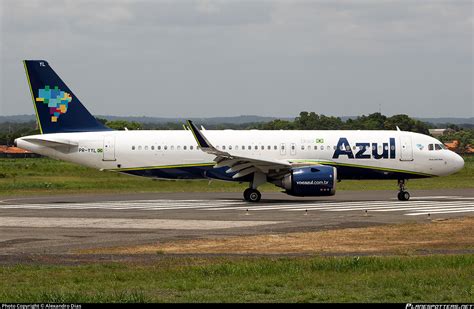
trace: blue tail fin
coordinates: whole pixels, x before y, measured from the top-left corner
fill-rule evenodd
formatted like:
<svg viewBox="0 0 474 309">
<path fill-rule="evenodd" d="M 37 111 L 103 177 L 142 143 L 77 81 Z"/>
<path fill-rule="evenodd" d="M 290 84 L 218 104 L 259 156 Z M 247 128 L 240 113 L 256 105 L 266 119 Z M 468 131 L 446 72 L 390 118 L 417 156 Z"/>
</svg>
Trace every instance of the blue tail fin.
<svg viewBox="0 0 474 309">
<path fill-rule="evenodd" d="M 40 130 L 42 134 L 50 133 L 71 132 L 104 131 L 109 129 L 98 121 L 86 109 L 68 87 L 54 71 L 45 60 L 25 60 L 24 65 L 30 88 Z"/>
</svg>

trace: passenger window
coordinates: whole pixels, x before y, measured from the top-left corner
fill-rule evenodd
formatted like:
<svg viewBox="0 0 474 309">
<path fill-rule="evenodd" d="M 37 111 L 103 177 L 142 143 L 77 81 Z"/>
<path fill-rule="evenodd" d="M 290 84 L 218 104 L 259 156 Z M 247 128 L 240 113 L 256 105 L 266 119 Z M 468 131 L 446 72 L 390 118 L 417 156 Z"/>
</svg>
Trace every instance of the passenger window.
<svg viewBox="0 0 474 309">
<path fill-rule="evenodd" d="M 278 146 L 274 145 L 274 150 L 277 150 L 278 148 Z"/>
<path fill-rule="evenodd" d="M 256 145 L 254 146 L 255 150 L 258 150 L 258 146 Z"/>
<path fill-rule="evenodd" d="M 295 146 L 293 144 L 291 147 L 292 150 L 295 150 Z"/>
<path fill-rule="evenodd" d="M 324 150 L 324 146 L 320 146 L 320 149 L 323 150 Z"/>
<path fill-rule="evenodd" d="M 225 145 L 223 145 L 222 148 L 224 151 L 226 149 Z"/>
<path fill-rule="evenodd" d="M 335 146 L 333 146 L 333 149 L 336 150 L 338 148 Z"/>
<path fill-rule="evenodd" d="M 433 144 L 429 144 L 428 146 L 428 150 L 430 151 L 434 150 L 434 148 Z"/>
<path fill-rule="evenodd" d="M 145 146 L 144 149 L 147 150 L 148 150 L 148 146 Z"/>
<path fill-rule="evenodd" d="M 301 145 L 301 150 L 304 150 L 305 148 L 305 146 L 303 145 Z"/>
<path fill-rule="evenodd" d="M 142 150 L 142 146 L 138 146 L 138 150 Z"/>
<path fill-rule="evenodd" d="M 193 146 L 191 144 L 190 149 L 191 150 L 193 150 Z"/>
<path fill-rule="evenodd" d="M 239 149 L 238 145 L 235 145 L 235 150 L 238 150 Z"/>
<path fill-rule="evenodd" d="M 174 150 L 174 146 L 173 144 L 170 148 L 170 150 Z"/>
<path fill-rule="evenodd" d="M 271 146 L 269 144 L 267 147 L 267 150 L 271 150 Z"/>
<path fill-rule="evenodd" d="M 266 149 L 265 148 L 262 144 L 261 149 L 262 150 Z"/>
<path fill-rule="evenodd" d="M 157 146 L 157 149 L 160 150 L 161 150 L 161 146 Z"/>
<path fill-rule="evenodd" d="M 249 144 L 248 149 L 249 150 L 251 150 L 251 146 Z"/>
<path fill-rule="evenodd" d="M 154 150 L 154 146 L 151 146 L 151 150 Z"/>
<path fill-rule="evenodd" d="M 349 151 L 351 150 L 350 146 L 346 146 L 346 150 Z"/>
<path fill-rule="evenodd" d="M 164 150 L 167 150 L 168 146 L 166 144 L 164 147 Z"/>
<path fill-rule="evenodd" d="M 132 146 L 132 150 L 135 150 L 135 146 Z"/>
<path fill-rule="evenodd" d="M 314 147 L 314 150 L 318 150 L 318 148 L 316 144 Z"/>
<path fill-rule="evenodd" d="M 230 144 L 228 147 L 229 150 L 232 150 L 232 146 Z"/>
<path fill-rule="evenodd" d="M 183 147 L 183 150 L 187 150 L 187 146 L 185 144 Z"/>
</svg>

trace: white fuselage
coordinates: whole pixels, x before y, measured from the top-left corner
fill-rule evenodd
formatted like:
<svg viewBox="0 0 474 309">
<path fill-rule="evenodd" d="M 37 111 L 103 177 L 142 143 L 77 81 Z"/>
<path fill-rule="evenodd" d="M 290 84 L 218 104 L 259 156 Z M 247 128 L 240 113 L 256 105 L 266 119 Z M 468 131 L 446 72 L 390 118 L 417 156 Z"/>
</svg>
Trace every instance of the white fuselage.
<svg viewBox="0 0 474 309">
<path fill-rule="evenodd" d="M 295 165 L 326 164 L 348 167 L 367 168 L 382 171 L 401 171 L 408 174 L 428 176 L 442 176 L 451 174 L 461 169 L 464 164 L 463 159 L 454 152 L 429 145 L 441 144 L 438 140 L 422 134 L 400 131 L 306 131 L 218 130 L 205 130 L 205 135 L 216 148 L 240 156 L 257 159 L 269 159 L 289 162 Z M 46 134 L 26 137 L 17 139 L 16 143 L 20 147 L 42 155 L 103 170 L 127 171 L 132 169 L 165 168 L 175 166 L 189 166 L 213 163 L 214 156 L 200 150 L 190 130 L 172 131 L 149 131 L 137 130 L 135 131 L 114 131 Z M 39 143 L 31 140 L 35 138 L 59 143 Z"/>
</svg>

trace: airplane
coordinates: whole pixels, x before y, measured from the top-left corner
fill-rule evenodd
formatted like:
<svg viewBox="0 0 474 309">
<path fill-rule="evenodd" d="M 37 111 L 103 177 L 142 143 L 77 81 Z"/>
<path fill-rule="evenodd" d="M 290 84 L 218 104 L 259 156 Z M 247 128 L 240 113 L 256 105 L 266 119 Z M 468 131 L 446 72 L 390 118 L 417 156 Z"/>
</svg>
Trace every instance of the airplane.
<svg viewBox="0 0 474 309">
<path fill-rule="evenodd" d="M 112 130 L 96 120 L 45 60 L 24 60 L 24 66 L 36 113 L 40 134 L 22 137 L 15 140 L 15 145 L 41 155 L 98 169 L 157 179 L 212 179 L 249 183 L 249 187 L 243 193 L 245 201 L 258 202 L 262 198 L 258 186 L 268 182 L 280 187 L 286 194 L 294 196 L 330 196 L 335 194 L 338 181 L 348 179 L 392 179 L 398 182 L 398 199 L 405 202 L 411 198 L 405 183 L 410 179 L 450 175 L 462 169 L 464 165 L 462 157 L 448 149 L 435 138 L 417 133 L 395 130 L 212 130 L 200 129 L 189 119 L 184 130 Z"/>
</svg>

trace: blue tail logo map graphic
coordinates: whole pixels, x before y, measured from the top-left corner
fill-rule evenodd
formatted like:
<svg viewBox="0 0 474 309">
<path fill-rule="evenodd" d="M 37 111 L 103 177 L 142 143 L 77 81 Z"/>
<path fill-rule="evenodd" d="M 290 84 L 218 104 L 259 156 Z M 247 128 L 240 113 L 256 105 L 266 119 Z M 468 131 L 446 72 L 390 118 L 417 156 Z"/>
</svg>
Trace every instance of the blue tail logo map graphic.
<svg viewBox="0 0 474 309">
<path fill-rule="evenodd" d="M 38 95 L 36 99 L 37 102 L 42 102 L 48 106 L 50 111 L 51 118 L 51 122 L 57 122 L 60 115 L 66 113 L 68 109 L 69 104 L 72 100 L 72 96 L 68 93 L 61 90 L 56 85 L 52 90 L 48 84 L 42 89 L 38 89 Z"/>
</svg>

